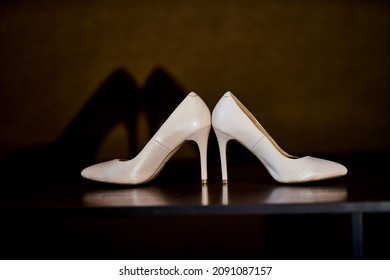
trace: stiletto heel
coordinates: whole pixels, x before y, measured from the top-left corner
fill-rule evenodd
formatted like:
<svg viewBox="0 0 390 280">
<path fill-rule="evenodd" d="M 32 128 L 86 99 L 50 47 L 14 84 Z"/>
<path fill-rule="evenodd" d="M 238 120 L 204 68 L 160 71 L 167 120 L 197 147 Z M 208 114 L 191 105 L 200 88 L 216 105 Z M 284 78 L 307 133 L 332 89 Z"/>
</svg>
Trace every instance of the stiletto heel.
<svg viewBox="0 0 390 280">
<path fill-rule="evenodd" d="M 226 153 L 227 142 L 230 140 L 234 139 L 234 138 L 222 132 L 214 127 L 214 131 L 216 135 L 218 143 L 220 154 L 221 165 L 222 181 L 223 184 L 227 184 L 228 182 L 227 164 Z"/>
<path fill-rule="evenodd" d="M 263 164 L 274 179 L 282 183 L 294 183 L 320 180 L 342 176 L 346 174 L 347 170 L 343 165 L 327 160 L 307 156 L 299 158 L 291 155 L 283 151 L 245 106 L 229 91 L 219 101 L 212 112 L 212 124 L 216 134 L 219 145 L 221 159 L 222 177 L 224 184 L 227 180 L 226 147 L 228 140 L 234 139 L 238 141 L 255 155 Z"/>
<path fill-rule="evenodd" d="M 159 173 L 167 162 L 186 140 L 192 140 L 198 143 L 200 151 L 202 176 L 202 180 L 207 180 L 207 174 L 206 156 L 207 152 L 207 138 L 211 125 L 211 118 L 209 109 L 200 97 L 192 91 L 179 105 L 136 157 L 130 160 L 113 160 L 93 165 L 84 169 L 81 174 L 84 178 L 102 182 L 121 184 L 139 184 L 147 182 L 155 178 Z"/>
<path fill-rule="evenodd" d="M 207 171 L 207 155 L 208 139 L 211 127 L 210 125 L 209 127 L 205 128 L 190 136 L 187 140 L 191 140 L 197 143 L 199 150 L 200 154 L 201 172 L 201 181 L 202 185 L 208 184 L 207 183 L 207 178 L 208 180 Z"/>
</svg>

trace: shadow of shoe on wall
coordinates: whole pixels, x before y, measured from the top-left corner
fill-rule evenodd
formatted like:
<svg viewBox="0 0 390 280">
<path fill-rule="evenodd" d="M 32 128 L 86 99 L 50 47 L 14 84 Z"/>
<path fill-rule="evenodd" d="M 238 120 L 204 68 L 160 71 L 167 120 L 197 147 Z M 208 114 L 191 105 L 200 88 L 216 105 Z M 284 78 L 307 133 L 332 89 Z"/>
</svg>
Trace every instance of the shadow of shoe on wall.
<svg viewBox="0 0 390 280">
<path fill-rule="evenodd" d="M 137 147 L 138 117 L 140 112 L 144 112 L 147 118 L 147 128 L 151 136 L 157 131 L 160 126 L 187 94 L 164 69 L 158 68 L 151 73 L 143 89 L 139 89 L 131 76 L 124 69 L 118 69 L 111 74 L 92 95 L 90 99 L 54 142 L 47 144 L 37 145 L 14 152 L 3 158 L 0 163 L 1 172 L 9 185 L 16 186 L 36 184 L 41 184 L 45 181 L 50 182 L 51 187 L 56 188 L 58 184 L 64 184 L 81 180 L 80 173 L 81 169 L 96 162 L 95 157 L 104 140 L 110 132 L 113 127 L 119 123 L 124 123 L 128 133 L 128 142 L 129 159 L 133 157 L 139 152 Z"/>
<path fill-rule="evenodd" d="M 188 93 L 177 81 L 162 68 L 156 68 L 147 79 L 142 90 L 141 97 L 142 99 L 141 110 L 146 113 L 150 136 L 153 135 L 176 108 Z"/>
<path fill-rule="evenodd" d="M 136 155 L 136 143 L 137 117 L 140 105 L 139 91 L 132 77 L 126 71 L 119 69 L 112 74 L 101 86 L 59 137 L 52 145 L 58 154 L 65 153 L 63 155 L 68 163 L 67 166 L 78 170 L 82 167 L 93 162 L 96 154 L 107 134 L 109 133 L 113 126 L 121 122 L 125 124 L 128 132 L 128 138 L 129 152 L 131 156 Z"/>
</svg>

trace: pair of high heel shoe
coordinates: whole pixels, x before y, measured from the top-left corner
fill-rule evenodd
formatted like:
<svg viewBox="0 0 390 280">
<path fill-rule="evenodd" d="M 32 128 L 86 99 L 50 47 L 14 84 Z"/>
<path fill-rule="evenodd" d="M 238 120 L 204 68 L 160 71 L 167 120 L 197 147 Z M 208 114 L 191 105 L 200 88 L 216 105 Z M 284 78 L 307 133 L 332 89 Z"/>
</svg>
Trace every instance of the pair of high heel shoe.
<svg viewBox="0 0 390 280">
<path fill-rule="evenodd" d="M 229 140 L 236 140 L 252 152 L 262 163 L 275 180 L 282 183 L 295 183 L 322 180 L 342 176 L 347 173 L 347 169 L 341 164 L 331 161 L 308 156 L 298 158 L 290 155 L 282 150 L 245 106 L 230 92 L 225 93 L 215 107 L 211 115 L 210 110 L 201 98 L 192 91 L 179 105 L 136 157 L 130 160 L 121 160 L 117 159 L 93 165 L 84 169 L 80 174 L 85 178 L 97 181 L 120 184 L 139 184 L 147 182 L 155 178 L 163 168 L 165 164 L 184 142 L 191 140 L 196 142 L 199 148 L 201 165 L 201 180 L 203 184 L 207 183 L 207 147 L 209 134 L 212 126 L 217 137 L 220 152 L 223 183 L 227 183 L 228 177 L 226 155 L 226 147 Z"/>
</svg>

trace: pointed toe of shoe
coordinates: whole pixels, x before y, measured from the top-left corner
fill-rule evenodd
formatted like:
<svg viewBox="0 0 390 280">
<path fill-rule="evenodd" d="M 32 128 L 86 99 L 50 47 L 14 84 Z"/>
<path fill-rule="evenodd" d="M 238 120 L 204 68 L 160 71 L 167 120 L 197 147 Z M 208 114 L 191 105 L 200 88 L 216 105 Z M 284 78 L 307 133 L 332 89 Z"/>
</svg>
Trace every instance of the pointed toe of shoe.
<svg viewBox="0 0 390 280">
<path fill-rule="evenodd" d="M 102 182 L 110 182 L 112 181 L 110 177 L 111 170 L 114 163 L 114 161 L 106 161 L 108 162 L 104 162 L 100 163 L 87 167 L 81 171 L 81 176 L 86 179 Z"/>
<path fill-rule="evenodd" d="M 348 170 L 344 165 L 334 162 L 331 162 L 333 163 L 332 173 L 334 177 L 338 177 L 343 176 L 347 174 Z"/>
<path fill-rule="evenodd" d="M 346 175 L 348 170 L 347 169 L 344 165 L 328 160 L 316 158 L 311 158 L 312 170 L 312 180 L 321 180 L 339 177 Z"/>
<path fill-rule="evenodd" d="M 96 177 L 95 166 L 93 165 L 88 167 L 87 167 L 82 170 L 81 172 L 81 176 L 86 179 L 92 180 L 96 180 L 97 179 Z"/>
<path fill-rule="evenodd" d="M 90 166 L 86 168 L 81 171 L 81 175 L 83 178 L 99 182 L 114 184 L 136 184 L 141 182 L 145 179 L 133 175 L 134 171 L 131 164 L 131 161 L 123 161 L 116 159 L 108 161 L 103 162 Z"/>
</svg>

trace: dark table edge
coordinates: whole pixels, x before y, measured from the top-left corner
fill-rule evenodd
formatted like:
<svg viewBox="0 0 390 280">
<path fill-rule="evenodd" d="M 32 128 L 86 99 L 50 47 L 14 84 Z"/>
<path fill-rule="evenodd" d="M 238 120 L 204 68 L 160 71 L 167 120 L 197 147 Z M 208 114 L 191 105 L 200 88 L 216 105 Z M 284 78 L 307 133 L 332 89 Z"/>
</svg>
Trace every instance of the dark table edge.
<svg viewBox="0 0 390 280">
<path fill-rule="evenodd" d="M 369 201 L 365 202 L 327 203 L 278 204 L 246 204 L 224 205 L 186 205 L 154 206 L 120 207 L 44 207 L 28 207 L 22 208 L 4 207 L 0 208 L 1 216 L 25 215 L 26 216 L 36 215 L 43 216 L 60 216 L 64 218 L 86 218 L 90 217 L 94 218 L 115 217 L 148 216 L 208 216 L 229 215 L 233 216 L 238 215 L 259 215 L 282 214 L 342 214 L 365 213 L 383 213 L 390 212 L 390 201 Z"/>
</svg>

